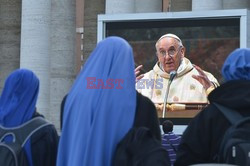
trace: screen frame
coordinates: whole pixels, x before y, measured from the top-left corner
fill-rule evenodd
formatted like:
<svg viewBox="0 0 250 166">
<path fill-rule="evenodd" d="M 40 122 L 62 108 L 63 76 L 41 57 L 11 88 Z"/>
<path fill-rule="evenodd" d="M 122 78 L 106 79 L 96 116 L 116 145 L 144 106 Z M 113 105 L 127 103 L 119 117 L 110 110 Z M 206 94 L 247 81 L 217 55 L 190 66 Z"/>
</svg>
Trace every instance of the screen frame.
<svg viewBox="0 0 250 166">
<path fill-rule="evenodd" d="M 106 23 L 114 22 L 133 21 L 133 22 L 138 21 L 138 22 L 143 21 L 157 21 L 155 20 L 162 21 L 166 20 L 191 19 L 193 20 L 198 19 L 220 19 L 232 17 L 235 18 L 240 18 L 240 48 L 246 48 L 248 44 L 247 37 L 248 36 L 247 29 L 247 24 L 250 20 L 248 20 L 249 10 L 245 9 L 233 9 L 231 10 L 209 10 L 205 12 L 203 11 L 199 11 L 177 12 L 172 12 L 150 13 L 140 13 L 118 14 L 99 14 L 97 18 L 97 42 L 101 41 L 102 40 L 107 36 L 105 36 L 106 28 Z M 250 46 L 250 42 L 249 40 L 249 44 Z"/>
</svg>

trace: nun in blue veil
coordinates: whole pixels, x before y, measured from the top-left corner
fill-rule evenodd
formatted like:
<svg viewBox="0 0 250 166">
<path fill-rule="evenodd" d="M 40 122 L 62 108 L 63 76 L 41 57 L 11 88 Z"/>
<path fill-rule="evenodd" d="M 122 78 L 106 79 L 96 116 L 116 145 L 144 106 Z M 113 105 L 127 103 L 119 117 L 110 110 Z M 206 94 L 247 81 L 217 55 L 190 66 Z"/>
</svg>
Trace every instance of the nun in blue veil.
<svg viewBox="0 0 250 166">
<path fill-rule="evenodd" d="M 0 125 L 6 128 L 16 127 L 25 123 L 37 116 L 43 116 L 36 112 L 36 104 L 38 96 L 39 90 L 39 80 L 35 74 L 31 71 L 27 69 L 17 69 L 10 74 L 6 80 L 0 99 Z M 29 166 L 44 166 L 42 165 L 50 166 L 55 165 L 56 159 L 57 150 L 58 138 L 57 132 L 53 126 L 49 126 L 40 130 L 32 135 L 30 139 L 29 138 L 24 147 L 29 164 Z M 4 141 L 7 142 L 13 141 L 13 137 L 9 136 L 4 137 Z"/>
<path fill-rule="evenodd" d="M 0 125 L 4 127 L 15 127 L 20 125 L 30 120 L 34 114 L 39 90 L 39 82 L 38 78 L 34 74 L 34 73 L 29 70 L 25 69 L 18 69 L 10 74 L 5 83 L 2 94 L 0 98 Z M 25 144 L 25 149 L 29 163 L 32 166 L 32 160 L 30 140 Z M 7 137 L 5 141 L 9 141 L 12 139 Z"/>
<path fill-rule="evenodd" d="M 133 126 L 136 108 L 136 93 L 135 86 L 134 63 L 132 49 L 130 45 L 123 39 L 118 37 L 110 37 L 98 43 L 96 47 L 90 56 L 77 78 L 68 94 L 64 109 L 62 134 L 60 138 L 57 162 L 57 166 L 110 166 L 112 162 L 112 157 L 114 153 L 116 146 L 129 130 Z"/>
<path fill-rule="evenodd" d="M 250 67 L 250 48 L 237 48 L 229 54 L 224 63 L 221 71 L 224 81 L 221 85 L 211 92 L 208 97 L 210 104 L 205 108 L 191 120 L 187 128 L 183 134 L 181 142 L 178 148 L 177 157 L 175 164 L 175 166 L 194 165 L 201 163 L 205 164 L 206 163 L 225 163 L 235 165 L 249 165 L 249 155 L 242 155 L 238 152 L 242 150 L 236 146 L 238 144 L 232 144 L 236 149 L 235 151 L 237 155 L 233 159 L 229 157 L 231 153 L 225 149 L 228 144 L 222 144 L 224 143 L 228 143 L 233 140 L 226 137 L 229 132 L 230 133 L 232 125 L 229 120 L 221 111 L 216 103 L 229 109 L 224 111 L 236 112 L 230 115 L 236 118 L 235 121 L 237 122 L 240 131 L 245 131 L 244 127 L 248 123 L 243 123 L 243 118 L 250 118 Z M 241 139 L 235 137 L 237 132 L 231 132 L 232 137 L 237 141 Z M 223 158 L 226 156 L 222 152 L 228 153 L 227 158 Z M 242 117 L 242 120 L 235 117 Z M 242 132 L 241 135 L 245 135 Z M 223 148 L 226 151 L 222 151 Z"/>
</svg>

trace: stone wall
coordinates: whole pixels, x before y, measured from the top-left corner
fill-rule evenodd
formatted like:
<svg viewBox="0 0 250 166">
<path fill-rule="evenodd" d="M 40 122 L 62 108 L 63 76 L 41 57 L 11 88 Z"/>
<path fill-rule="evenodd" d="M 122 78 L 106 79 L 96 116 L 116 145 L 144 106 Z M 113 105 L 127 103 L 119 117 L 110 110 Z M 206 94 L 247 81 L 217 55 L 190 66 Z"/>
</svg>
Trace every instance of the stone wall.
<svg viewBox="0 0 250 166">
<path fill-rule="evenodd" d="M 60 115 L 60 108 L 61 102 L 63 98 L 69 91 L 76 76 L 76 50 L 75 52 L 76 44 L 76 6 L 76 2 L 72 0 L 52 0 L 51 27 L 51 33 L 50 37 L 51 43 L 50 69 L 50 110 L 48 113 L 48 119 L 55 124 L 57 129 L 59 129 Z"/>
<path fill-rule="evenodd" d="M 20 33 L 21 23 L 21 4 L 20 0 L 1 0 L 0 3 L 0 94 L 1 94 L 5 79 L 12 71 L 18 68 L 19 68 L 20 54 L 20 37 L 21 31 Z"/>
<path fill-rule="evenodd" d="M 97 15 L 100 14 L 104 14 L 105 12 L 105 0 L 85 0 L 84 7 L 84 36 L 83 47 L 84 45 L 83 52 L 83 61 L 84 63 L 92 51 L 95 47 L 97 42 Z"/>
</svg>

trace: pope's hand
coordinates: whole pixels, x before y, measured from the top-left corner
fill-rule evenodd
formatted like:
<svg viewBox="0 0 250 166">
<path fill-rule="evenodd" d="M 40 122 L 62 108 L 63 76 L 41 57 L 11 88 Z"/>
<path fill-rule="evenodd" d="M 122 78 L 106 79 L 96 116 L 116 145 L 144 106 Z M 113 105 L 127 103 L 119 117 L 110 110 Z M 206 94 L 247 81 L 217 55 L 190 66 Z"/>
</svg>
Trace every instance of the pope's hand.
<svg viewBox="0 0 250 166">
<path fill-rule="evenodd" d="M 212 86 L 213 86 L 212 82 L 211 82 L 201 68 L 195 65 L 194 64 L 194 68 L 199 72 L 199 75 L 192 75 L 193 78 L 200 82 L 203 86 L 205 90 L 206 90 Z"/>
<path fill-rule="evenodd" d="M 135 68 L 134 73 L 135 71 L 136 81 L 137 82 L 144 77 L 144 74 L 140 74 L 140 69 L 142 69 L 143 65 L 139 65 L 139 66 Z"/>
</svg>

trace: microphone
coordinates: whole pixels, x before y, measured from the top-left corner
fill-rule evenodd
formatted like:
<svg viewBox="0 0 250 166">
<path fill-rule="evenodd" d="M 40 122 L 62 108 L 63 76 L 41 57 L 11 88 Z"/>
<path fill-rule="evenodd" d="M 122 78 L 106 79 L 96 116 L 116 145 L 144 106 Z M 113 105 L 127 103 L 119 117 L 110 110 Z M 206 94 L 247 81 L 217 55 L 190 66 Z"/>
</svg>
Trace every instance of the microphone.
<svg viewBox="0 0 250 166">
<path fill-rule="evenodd" d="M 177 74 L 178 73 L 174 70 L 170 72 L 170 76 L 169 83 L 167 84 L 171 84 L 174 78 Z"/>
<path fill-rule="evenodd" d="M 169 89 L 171 84 L 173 80 L 177 74 L 178 73 L 174 70 L 170 72 L 170 76 L 166 91 L 164 99 L 163 111 L 162 118 L 166 117 L 165 116 L 166 108 L 166 104 L 169 92 Z"/>
</svg>

